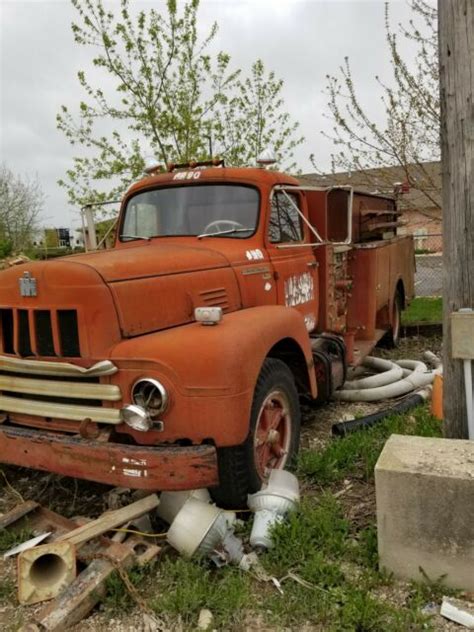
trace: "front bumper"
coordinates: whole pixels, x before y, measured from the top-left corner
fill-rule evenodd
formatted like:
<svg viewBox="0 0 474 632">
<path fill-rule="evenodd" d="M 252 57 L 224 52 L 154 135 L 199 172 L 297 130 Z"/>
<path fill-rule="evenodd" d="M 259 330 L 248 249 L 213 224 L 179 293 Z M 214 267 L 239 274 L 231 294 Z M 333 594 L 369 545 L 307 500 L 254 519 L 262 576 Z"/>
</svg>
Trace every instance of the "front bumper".
<svg viewBox="0 0 474 632">
<path fill-rule="evenodd" d="M 156 491 L 169 490 L 182 490 L 213 486 L 218 484 L 218 475 L 217 456 L 215 447 L 207 445 L 186 447 L 174 446 L 149 447 L 103 442 L 41 431 L 4 425 L 0 425 L 0 462 L 41 470 L 115 486 Z"/>
</svg>

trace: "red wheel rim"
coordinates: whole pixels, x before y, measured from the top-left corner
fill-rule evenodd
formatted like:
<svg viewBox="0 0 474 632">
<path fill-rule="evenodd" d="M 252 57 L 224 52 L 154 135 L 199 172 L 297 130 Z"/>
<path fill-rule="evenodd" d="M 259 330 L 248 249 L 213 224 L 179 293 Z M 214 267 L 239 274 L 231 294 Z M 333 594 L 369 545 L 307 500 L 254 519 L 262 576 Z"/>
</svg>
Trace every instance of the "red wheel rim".
<svg viewBox="0 0 474 632">
<path fill-rule="evenodd" d="M 267 478 L 271 469 L 282 469 L 287 461 L 291 437 L 291 416 L 289 402 L 284 392 L 275 390 L 266 397 L 260 409 L 256 425 L 254 439 L 254 447 L 255 465 L 258 473 L 262 479 Z"/>
</svg>

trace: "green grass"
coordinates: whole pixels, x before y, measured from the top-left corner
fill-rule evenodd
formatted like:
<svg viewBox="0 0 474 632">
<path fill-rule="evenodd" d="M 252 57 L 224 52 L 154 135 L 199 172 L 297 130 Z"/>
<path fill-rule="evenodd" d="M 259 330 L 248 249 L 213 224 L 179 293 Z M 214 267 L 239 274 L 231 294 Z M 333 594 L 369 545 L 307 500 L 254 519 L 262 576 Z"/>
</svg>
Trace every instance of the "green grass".
<svg viewBox="0 0 474 632">
<path fill-rule="evenodd" d="M 248 576 L 235 568 L 214 569 L 208 565 L 207 561 L 195 562 L 185 560 L 181 558 L 175 559 L 168 558 L 160 566 L 160 574 L 158 580 L 158 596 L 151 600 L 151 606 L 156 613 L 179 617 L 187 627 L 194 629 L 201 609 L 206 608 L 210 610 L 214 617 L 213 627 L 220 629 L 227 629 L 239 613 L 253 604 L 251 581 Z"/>
<path fill-rule="evenodd" d="M 15 592 L 16 588 L 12 578 L 5 578 L 0 581 L 0 604 L 6 604 L 10 602 Z"/>
<path fill-rule="evenodd" d="M 297 469 L 298 474 L 320 485 L 330 484 L 344 479 L 349 476 L 357 474 L 358 478 L 363 478 L 366 482 L 372 479 L 375 464 L 387 438 L 393 433 L 426 436 L 441 436 L 441 424 L 431 416 L 426 408 L 420 407 L 411 414 L 394 416 L 387 419 L 382 423 L 374 426 L 364 431 L 352 434 L 332 442 L 322 451 L 307 450 L 301 454 Z"/>
<path fill-rule="evenodd" d="M 442 297 L 417 297 L 411 302 L 409 306 L 402 314 L 402 324 L 405 325 L 423 323 L 442 323 Z"/>
<path fill-rule="evenodd" d="M 297 464 L 298 476 L 308 490 L 297 511 L 273 529 L 275 546 L 259 558 L 268 576 L 276 577 L 282 583 L 282 595 L 271 582 L 258 580 L 252 575 L 230 566 L 217 569 L 205 560 L 186 560 L 174 554 L 165 555 L 150 571 L 131 569 L 130 578 L 150 607 L 172 629 L 181 626 L 186 630 L 195 630 L 200 610 L 207 607 L 214 615 L 212 629 L 238 631 L 257 621 L 262 628 L 297 630 L 308 624 L 325 631 L 370 632 L 400 632 L 432 629 L 428 616 L 422 613 L 423 606 L 432 601 L 439 602 L 443 593 L 450 593 L 439 581 L 404 586 L 403 603 L 399 601 L 400 588 L 396 588 L 397 599 L 390 599 L 390 591 L 395 591 L 396 585 L 392 577 L 378 570 L 377 538 L 374 514 L 362 527 L 347 517 L 347 506 L 332 493 L 348 478 L 371 489 L 373 484 L 373 468 L 387 438 L 393 433 L 440 436 L 440 423 L 430 416 L 426 407 L 420 407 L 402 416 L 395 416 L 370 429 L 330 441 L 324 450 L 304 450 Z M 118 609 L 132 604 L 119 578 L 115 577 L 109 583 L 108 604 L 115 617 Z"/>
<path fill-rule="evenodd" d="M 20 530 L 4 529 L 0 530 L 0 554 L 4 553 L 15 546 L 30 539 L 34 536 L 33 531 L 25 527 Z"/>
</svg>

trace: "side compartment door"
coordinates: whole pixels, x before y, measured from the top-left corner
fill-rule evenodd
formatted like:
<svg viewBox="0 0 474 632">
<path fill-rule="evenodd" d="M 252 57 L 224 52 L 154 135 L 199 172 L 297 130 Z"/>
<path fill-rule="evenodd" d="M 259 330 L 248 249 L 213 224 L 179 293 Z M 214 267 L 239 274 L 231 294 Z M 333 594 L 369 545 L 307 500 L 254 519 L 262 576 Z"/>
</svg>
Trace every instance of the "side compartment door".
<svg viewBox="0 0 474 632">
<path fill-rule="evenodd" d="M 277 289 L 277 303 L 295 308 L 303 314 L 308 332 L 316 328 L 318 319 L 319 299 L 318 266 L 310 239 L 309 230 L 296 209 L 295 204 L 302 213 L 306 210 L 304 198 L 300 192 L 291 192 L 285 193 L 277 189 L 272 196 L 266 235 L 266 247 L 272 266 Z"/>
</svg>

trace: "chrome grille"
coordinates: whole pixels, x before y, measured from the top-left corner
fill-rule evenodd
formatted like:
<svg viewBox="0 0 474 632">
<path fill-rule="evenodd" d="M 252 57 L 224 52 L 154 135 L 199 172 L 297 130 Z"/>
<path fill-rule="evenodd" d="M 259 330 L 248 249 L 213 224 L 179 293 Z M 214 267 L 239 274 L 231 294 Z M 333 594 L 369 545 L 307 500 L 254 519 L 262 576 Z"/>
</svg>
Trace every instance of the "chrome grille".
<svg viewBox="0 0 474 632">
<path fill-rule="evenodd" d="M 93 422 L 109 424 L 119 424 L 121 420 L 119 408 L 109 406 L 114 402 L 119 402 L 122 398 L 119 385 L 100 383 L 100 377 L 115 374 L 118 368 L 109 361 L 102 361 L 87 369 L 67 363 L 38 360 L 26 360 L 0 356 L 0 411 L 5 412 L 14 420 L 16 415 L 24 415 L 80 422 L 88 418 Z"/>
</svg>

